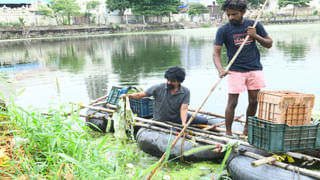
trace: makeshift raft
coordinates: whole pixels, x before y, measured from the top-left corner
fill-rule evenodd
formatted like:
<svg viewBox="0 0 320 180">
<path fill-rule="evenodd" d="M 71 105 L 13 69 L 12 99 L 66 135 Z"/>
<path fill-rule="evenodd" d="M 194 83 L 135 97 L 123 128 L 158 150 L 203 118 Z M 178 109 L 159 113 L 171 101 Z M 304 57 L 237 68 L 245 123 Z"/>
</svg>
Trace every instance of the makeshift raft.
<svg viewBox="0 0 320 180">
<path fill-rule="evenodd" d="M 273 154 L 255 148 L 243 140 L 238 140 L 241 145 L 237 148 L 235 150 L 229 158 L 227 168 L 233 180 L 252 179 L 291 179 L 295 177 L 298 179 L 320 179 L 320 174 L 319 172 L 299 167 L 298 165 L 293 165 L 289 163 L 285 163 L 276 161 L 272 161 L 272 164 L 263 163 L 257 167 L 252 166 L 252 163 L 258 159 L 263 161 Z M 136 121 L 135 126 L 142 127 L 136 135 L 136 139 L 140 148 L 144 151 L 155 156 L 161 156 L 165 151 L 170 136 L 171 128 L 179 132 L 183 127 L 177 124 L 165 122 L 155 122 L 150 119 L 136 117 Z M 187 139 L 192 139 L 192 141 L 197 143 L 198 146 L 211 144 L 212 145 L 218 145 L 222 147 L 230 141 L 235 139 L 229 136 L 225 136 L 221 127 L 216 126 L 215 128 L 216 132 L 195 127 L 188 127 L 186 132 L 185 141 L 182 137 L 171 151 L 171 157 L 181 157 L 181 154 L 186 151 L 191 149 L 195 146 Z M 86 117 L 88 122 L 95 122 L 91 120 L 96 120 L 96 122 L 103 122 L 98 126 L 104 126 L 107 117 L 109 117 L 114 111 L 115 106 L 98 103 L 98 106 L 91 106 L 81 105 L 91 110 L 92 113 L 81 116 Z M 213 150 L 212 149 L 201 152 L 189 157 L 183 157 L 184 160 L 196 161 L 209 160 L 218 160 L 224 158 L 224 153 L 219 152 L 219 150 Z M 314 151 L 294 152 L 287 152 L 286 155 L 289 155 L 295 159 L 300 159 L 301 161 L 318 163 L 319 165 L 320 159 L 319 150 L 312 150 Z M 218 115 L 214 118 L 212 113 L 204 112 L 203 114 L 208 115 L 215 120 L 211 121 L 219 125 L 224 119 Z M 173 133 L 172 140 L 176 137 Z M 233 123 L 237 125 L 241 123 Z M 246 147 L 244 151 L 242 147 Z"/>
</svg>

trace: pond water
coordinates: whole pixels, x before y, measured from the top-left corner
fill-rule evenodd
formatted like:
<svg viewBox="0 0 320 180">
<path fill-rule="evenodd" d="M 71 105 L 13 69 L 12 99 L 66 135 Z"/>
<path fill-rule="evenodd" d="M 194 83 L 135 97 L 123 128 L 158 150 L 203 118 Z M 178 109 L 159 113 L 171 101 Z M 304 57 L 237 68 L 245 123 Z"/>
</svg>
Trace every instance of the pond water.
<svg viewBox="0 0 320 180">
<path fill-rule="evenodd" d="M 114 86 L 139 86 L 147 88 L 154 84 L 164 82 L 164 71 L 170 66 L 181 66 L 186 69 L 187 77 L 183 84 L 191 90 L 191 102 L 190 107 L 196 109 L 203 101 L 208 94 L 210 89 L 218 80 L 218 75 L 212 60 L 213 42 L 217 28 L 203 29 L 180 30 L 152 33 L 141 33 L 72 38 L 66 39 L 49 39 L 8 42 L 0 42 L 0 73 L 2 77 L 0 85 L 0 92 L 7 97 L 24 90 L 16 99 L 16 103 L 24 107 L 31 106 L 43 109 L 47 108 L 48 104 L 73 101 L 85 103 L 104 95 Z M 319 113 L 320 89 L 318 78 L 320 63 L 320 24 L 304 24 L 302 25 L 274 25 L 266 26 L 267 31 L 274 41 L 273 47 L 269 49 L 260 48 L 267 86 L 266 90 L 287 90 L 316 94 L 316 104 L 313 113 Z M 220 114 L 224 114 L 227 98 L 226 78 L 224 78 L 212 94 L 202 109 Z M 247 104 L 247 94 L 243 92 L 240 96 L 236 114 L 244 114 Z"/>
</svg>

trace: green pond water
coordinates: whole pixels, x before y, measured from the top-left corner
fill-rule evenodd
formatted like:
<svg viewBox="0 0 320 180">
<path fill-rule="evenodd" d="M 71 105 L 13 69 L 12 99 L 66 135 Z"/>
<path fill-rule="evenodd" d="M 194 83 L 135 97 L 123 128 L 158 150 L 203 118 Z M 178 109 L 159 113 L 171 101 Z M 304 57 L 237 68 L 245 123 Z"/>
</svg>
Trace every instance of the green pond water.
<svg viewBox="0 0 320 180">
<path fill-rule="evenodd" d="M 67 102 L 86 102 L 106 94 L 114 86 L 139 86 L 146 88 L 157 83 L 165 82 L 163 75 L 165 70 L 170 66 L 178 65 L 186 69 L 187 77 L 183 84 L 191 89 L 191 108 L 197 108 L 208 94 L 209 90 L 218 79 L 217 73 L 212 61 L 213 43 L 215 36 L 216 28 L 200 29 L 181 30 L 151 33 L 145 33 L 78 38 L 58 40 L 51 39 L 0 43 L 0 74 L 6 74 L 2 80 L 10 83 L 0 85 L 0 91 L 7 95 L 13 92 L 24 91 L 15 101 L 22 106 L 30 106 L 44 108 L 48 107 L 48 103 Z M 274 25 L 266 26 L 267 31 L 274 41 L 273 47 L 269 49 L 260 48 L 267 86 L 266 90 L 288 90 L 316 94 L 316 103 L 314 113 L 320 112 L 319 107 L 320 88 L 317 74 L 320 66 L 320 24 L 302 24 L 300 25 Z M 223 79 L 202 109 L 223 115 L 227 99 L 226 79 Z M 247 104 L 247 94 L 243 93 L 240 97 L 236 114 L 244 114 Z"/>
<path fill-rule="evenodd" d="M 0 92 L 7 97 L 24 90 L 19 96 L 15 97 L 16 103 L 24 107 L 33 106 L 44 110 L 53 104 L 72 101 L 85 103 L 104 95 L 114 86 L 139 86 L 147 88 L 154 84 L 164 82 L 164 71 L 170 66 L 181 66 L 186 69 L 187 77 L 183 84 L 191 90 L 191 108 L 197 108 L 207 95 L 210 89 L 218 80 L 218 75 L 212 61 L 213 43 L 217 28 L 195 29 L 148 33 L 126 34 L 64 39 L 59 40 L 49 39 L 0 43 L 0 73 L 2 77 L 0 85 Z M 274 41 L 273 47 L 269 49 L 260 48 L 267 86 L 266 90 L 288 90 L 316 94 L 315 106 L 313 110 L 313 114 L 320 114 L 320 88 L 318 78 L 320 63 L 320 24 L 304 24 L 302 25 L 276 25 L 266 26 L 267 31 Z M 223 80 L 212 94 L 202 109 L 223 115 L 227 100 L 226 79 Z M 198 177 L 214 173 L 211 168 L 217 168 L 219 164 L 207 163 L 178 165 L 180 169 L 174 172 L 173 176 L 181 177 L 191 171 L 195 174 L 199 173 Z M 157 160 L 157 159 L 142 153 L 141 159 L 133 165 L 146 168 Z M 244 92 L 240 97 L 236 114 L 244 114 L 247 104 L 247 96 Z M 137 148 L 134 143 L 129 147 Z"/>
</svg>

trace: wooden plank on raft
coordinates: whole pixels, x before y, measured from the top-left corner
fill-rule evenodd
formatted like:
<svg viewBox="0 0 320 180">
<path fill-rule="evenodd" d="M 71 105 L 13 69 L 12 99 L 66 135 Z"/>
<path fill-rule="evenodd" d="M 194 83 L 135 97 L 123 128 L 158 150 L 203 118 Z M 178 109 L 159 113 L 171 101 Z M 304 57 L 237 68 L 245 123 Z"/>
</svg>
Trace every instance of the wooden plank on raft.
<svg viewBox="0 0 320 180">
<path fill-rule="evenodd" d="M 267 157 L 253 161 L 251 164 L 252 166 L 257 167 L 263 164 L 269 163 L 277 160 L 277 158 L 273 156 L 269 156 L 271 157 Z"/>
</svg>

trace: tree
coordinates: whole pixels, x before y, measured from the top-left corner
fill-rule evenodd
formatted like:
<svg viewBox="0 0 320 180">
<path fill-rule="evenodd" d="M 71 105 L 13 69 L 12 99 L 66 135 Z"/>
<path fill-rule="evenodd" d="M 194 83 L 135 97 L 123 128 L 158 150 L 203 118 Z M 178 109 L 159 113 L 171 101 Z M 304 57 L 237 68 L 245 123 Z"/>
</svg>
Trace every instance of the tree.
<svg viewBox="0 0 320 180">
<path fill-rule="evenodd" d="M 217 5 L 221 6 L 224 2 L 226 0 L 216 0 Z"/>
<path fill-rule="evenodd" d="M 92 11 L 97 9 L 101 4 L 101 2 L 96 0 L 92 0 L 86 3 L 86 12 L 85 14 L 88 18 L 89 16 L 89 23 L 92 22 L 94 22 L 95 16 L 94 17 L 92 12 L 91 14 Z M 90 20 L 91 19 L 93 20 Z"/>
<path fill-rule="evenodd" d="M 99 5 L 100 7 L 101 2 L 96 0 L 93 0 L 86 3 L 86 8 L 88 11 L 95 10 Z"/>
<path fill-rule="evenodd" d="M 204 14 L 204 13 L 208 13 L 209 11 L 203 4 L 197 3 L 191 3 L 189 6 L 187 11 L 188 15 L 189 15 L 193 18 L 194 16 L 198 16 Z"/>
<path fill-rule="evenodd" d="M 260 5 L 264 3 L 266 1 L 264 0 L 247 0 L 247 4 L 249 9 L 256 9 L 260 7 Z M 217 4 L 221 6 L 224 2 L 226 0 L 217 0 Z"/>
<path fill-rule="evenodd" d="M 206 13 L 210 12 L 209 11 L 203 4 L 197 3 L 191 3 L 188 8 L 187 13 L 191 16 L 200 15 Z"/>
<path fill-rule="evenodd" d="M 292 5 L 294 6 L 293 11 L 293 16 L 296 16 L 296 9 L 300 7 L 306 7 L 310 6 L 307 4 L 312 0 L 279 0 L 278 2 L 279 8 L 283 7 L 287 7 L 286 6 L 291 4 Z"/>
<path fill-rule="evenodd" d="M 67 19 L 67 24 L 71 25 L 71 16 L 73 16 L 79 13 L 80 9 L 79 3 L 78 5 L 76 1 L 77 0 L 52 0 L 50 1 L 52 5 L 51 7 L 53 11 L 56 15 L 61 15 L 63 20 L 63 23 L 65 23 L 65 20 L 64 18 L 66 15 Z"/>
<path fill-rule="evenodd" d="M 119 10 L 119 15 L 122 16 L 123 16 L 126 9 L 129 8 L 131 3 L 130 0 L 106 0 L 106 4 L 107 8 L 111 11 Z"/>
<path fill-rule="evenodd" d="M 52 17 L 53 11 L 53 10 L 46 5 L 43 5 L 39 7 L 38 12 L 42 13 L 40 14 L 48 17 Z"/>
<path fill-rule="evenodd" d="M 182 3 L 179 1 L 181 0 L 133 0 L 132 3 L 132 9 L 133 13 L 137 15 L 150 16 L 169 16 L 170 18 L 171 13 L 176 13 L 178 12 L 178 8 Z"/>
</svg>

